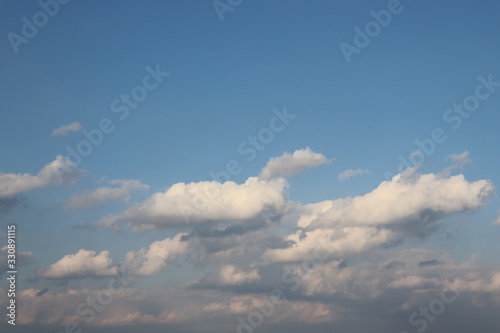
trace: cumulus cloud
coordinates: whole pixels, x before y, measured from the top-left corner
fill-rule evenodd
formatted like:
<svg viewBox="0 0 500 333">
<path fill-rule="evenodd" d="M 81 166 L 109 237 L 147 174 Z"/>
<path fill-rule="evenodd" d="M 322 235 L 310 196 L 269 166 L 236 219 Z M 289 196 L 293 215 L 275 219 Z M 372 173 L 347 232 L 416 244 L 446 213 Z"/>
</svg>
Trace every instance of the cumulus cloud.
<svg viewBox="0 0 500 333">
<path fill-rule="evenodd" d="M 56 129 L 54 129 L 51 135 L 54 136 L 67 136 L 69 132 L 78 132 L 82 130 L 83 128 L 79 122 L 74 122 L 69 124 L 63 125 Z"/>
<path fill-rule="evenodd" d="M 149 189 L 149 185 L 142 184 L 140 181 L 134 180 L 117 179 L 119 180 L 111 180 L 107 183 L 116 187 L 100 187 L 96 189 L 86 191 L 72 195 L 68 200 L 66 204 L 66 208 L 88 208 L 111 201 L 123 198 L 124 202 L 129 202 L 132 192 L 136 190 L 142 190 Z"/>
<path fill-rule="evenodd" d="M 474 265 L 470 262 L 460 263 L 452 259 L 447 251 L 423 249 L 379 249 L 369 252 L 362 256 L 357 256 L 353 260 L 328 262 L 320 260 L 318 256 L 312 256 L 304 261 L 308 265 L 288 265 L 284 280 L 292 287 L 297 289 L 297 293 L 306 296 L 329 296 L 339 300 L 383 300 L 384 296 L 400 297 L 401 301 L 406 299 L 412 293 L 419 294 L 436 290 L 440 291 L 447 286 L 446 280 L 452 281 L 458 278 L 464 279 L 468 276 L 474 280 L 484 281 L 479 276 L 489 277 L 496 272 L 490 267 L 483 267 Z M 430 261 L 436 258 L 443 264 L 439 266 L 429 266 L 424 270 L 417 265 L 421 262 Z M 301 277 L 300 281 L 292 277 Z M 395 294 L 397 288 L 400 292 Z"/>
<path fill-rule="evenodd" d="M 179 234 L 174 237 L 154 242 L 147 247 L 136 251 L 130 251 L 126 254 L 124 262 L 114 265 L 110 256 L 109 251 L 102 251 L 100 254 L 93 251 L 82 249 L 75 254 L 68 254 L 50 266 L 40 268 L 35 272 L 38 276 L 47 278 L 58 279 L 62 279 L 111 276 L 124 272 L 129 275 L 138 276 L 148 276 L 157 273 L 187 254 L 192 245 L 189 241 L 187 234 Z"/>
<path fill-rule="evenodd" d="M 298 212 L 302 215 L 297 222 L 299 230 L 283 239 L 290 245 L 285 248 L 268 249 L 263 255 L 264 259 L 274 262 L 286 262 L 302 260 L 317 250 L 328 250 L 335 259 L 365 252 L 377 247 L 395 244 L 408 237 L 421 237 L 427 232 L 435 231 L 436 225 L 444 216 L 463 211 L 474 211 L 483 205 L 495 189 L 489 181 L 483 180 L 469 182 L 461 175 L 445 178 L 432 174 L 419 175 L 413 170 L 408 170 L 403 174 L 396 175 L 391 181 L 384 181 L 370 193 L 352 198 L 337 199 L 308 205 L 298 208 Z"/>
<path fill-rule="evenodd" d="M 457 290 L 465 291 L 469 291 L 483 293 L 496 293 L 500 292 L 500 272 L 492 272 L 490 278 L 484 278 L 480 277 L 472 278 L 458 278 L 453 281 L 452 286 L 456 287 Z"/>
<path fill-rule="evenodd" d="M 109 256 L 109 251 L 103 251 L 97 255 L 95 251 L 91 251 L 82 249 L 75 254 L 66 255 L 61 259 L 55 263 L 47 267 L 41 268 L 36 271 L 37 275 L 42 277 L 55 279 L 78 278 L 96 276 L 111 276 L 118 273 L 118 266 L 112 265 L 112 260 Z"/>
<path fill-rule="evenodd" d="M 322 154 L 313 152 L 308 146 L 306 149 L 296 150 L 293 154 L 285 153 L 281 157 L 271 158 L 260 174 L 260 178 L 266 180 L 287 176 L 292 176 L 297 174 L 308 168 L 315 167 L 324 164 L 329 163 L 329 160 Z"/>
<path fill-rule="evenodd" d="M 45 187 L 52 185 L 70 183 L 74 181 L 79 176 L 80 172 L 73 164 L 71 161 L 58 154 L 55 160 L 45 166 L 39 171 L 37 175 L 25 174 L 4 173 L 0 171 L 0 199 L 12 198 L 18 194 Z"/>
<path fill-rule="evenodd" d="M 273 262 L 291 262 L 303 260 L 322 252 L 327 253 L 330 259 L 339 258 L 350 256 L 364 252 L 386 243 L 394 238 L 394 233 L 388 230 L 374 227 L 344 227 L 335 229 L 317 229 L 305 232 L 299 231 L 286 237 L 285 240 L 292 245 L 286 248 L 278 249 L 268 249 L 263 255 L 263 259 Z"/>
<path fill-rule="evenodd" d="M 113 295 L 113 301 L 103 309 L 91 324 L 95 326 L 117 325 L 180 324 L 197 332 L 201 323 L 214 326 L 210 331 L 223 331 L 256 313 L 265 304 L 269 305 L 269 291 L 276 289 L 283 291 L 284 297 L 280 304 L 274 304 L 272 315 L 263 317 L 266 323 L 294 325 L 298 323 L 336 323 L 346 317 L 366 319 L 366 311 L 375 312 L 377 320 L 407 316 L 409 310 L 427 304 L 449 284 L 469 293 L 483 304 L 490 304 L 484 294 L 496 295 L 500 289 L 500 274 L 497 267 L 457 261 L 443 250 L 411 249 L 398 245 L 405 239 L 436 231 L 442 219 L 451 214 L 479 209 L 494 191 L 493 185 L 487 180 L 467 181 L 463 175 L 419 174 L 412 168 L 388 181 L 384 181 L 367 194 L 318 202 L 305 205 L 287 201 L 287 182 L 282 176 L 293 172 L 268 172 L 272 176 L 251 177 L 245 183 L 219 182 L 178 183 L 119 214 L 105 217 L 100 223 L 112 226 L 124 222 L 141 229 L 169 226 L 191 227 L 191 231 L 157 241 L 141 249 L 127 253 L 123 262 L 114 265 L 108 253 L 82 250 L 38 271 L 37 275 L 52 278 L 71 278 L 114 275 L 118 270 L 132 276 L 150 276 L 183 262 L 183 276 L 193 276 L 194 281 L 183 281 L 183 285 L 165 290 L 146 291 L 127 289 Z M 42 323 L 61 324 L 85 321 L 75 311 L 79 303 L 91 297 L 97 299 L 109 290 L 69 290 L 65 294 L 48 289 L 30 289 L 19 292 L 21 323 Z M 120 190 L 115 194 L 86 192 L 89 202 L 99 202 L 105 196 L 126 197 L 125 190 Z M 122 189 L 124 183 L 115 183 L 110 189 Z M 267 330 L 276 330 L 276 326 L 269 326 Z"/>
<path fill-rule="evenodd" d="M 473 211 L 484 205 L 489 196 L 494 192 L 494 187 L 490 181 L 482 180 L 468 182 L 463 175 L 458 175 L 444 178 L 434 174 L 419 174 L 410 168 L 403 173 L 394 176 L 391 181 L 384 181 L 370 193 L 352 198 L 344 198 L 331 201 L 332 207 L 309 225 L 309 228 L 344 225 L 382 225 L 427 219 L 434 214 L 440 216 L 468 210 Z"/>
<path fill-rule="evenodd" d="M 165 192 L 155 193 L 141 204 L 131 207 L 123 213 L 118 215 L 109 215 L 99 221 L 99 225 L 113 227 L 119 221 L 123 220 L 128 222 L 138 230 L 159 227 L 177 226 L 191 224 L 199 224 L 210 221 L 226 221 L 254 219 L 264 213 L 277 214 L 285 208 L 286 196 L 285 189 L 287 185 L 285 179 L 262 180 L 256 177 L 250 177 L 245 183 L 240 184 L 230 181 L 223 183 L 204 181 L 190 184 L 180 183 L 174 184 Z"/>
<path fill-rule="evenodd" d="M 260 281 L 261 277 L 259 274 L 258 269 L 255 268 L 247 270 L 246 271 L 239 267 L 235 265 L 227 264 L 223 264 L 218 269 L 213 272 L 208 273 L 201 281 L 202 285 L 223 286 L 234 286 L 241 285 L 247 283 Z"/>
<path fill-rule="evenodd" d="M 125 268 L 129 274 L 147 276 L 154 274 L 167 267 L 168 263 L 173 263 L 179 257 L 186 254 L 189 248 L 189 244 L 187 238 L 187 234 L 179 234 L 172 238 L 167 238 L 161 241 L 154 242 L 146 249 L 145 247 L 138 251 L 131 251 L 126 254 L 125 263 L 124 262 Z"/>
<path fill-rule="evenodd" d="M 297 207 L 298 213 L 300 216 L 298 221 L 297 226 L 301 228 L 305 228 L 311 223 L 316 220 L 324 213 L 331 209 L 333 204 L 333 200 L 327 200 L 317 203 L 309 204 Z"/>
<path fill-rule="evenodd" d="M 354 170 L 352 169 L 348 169 L 338 175 L 338 179 L 341 181 L 345 180 L 359 176 L 363 174 L 371 174 L 371 171 L 367 170 L 360 169 Z"/>
</svg>

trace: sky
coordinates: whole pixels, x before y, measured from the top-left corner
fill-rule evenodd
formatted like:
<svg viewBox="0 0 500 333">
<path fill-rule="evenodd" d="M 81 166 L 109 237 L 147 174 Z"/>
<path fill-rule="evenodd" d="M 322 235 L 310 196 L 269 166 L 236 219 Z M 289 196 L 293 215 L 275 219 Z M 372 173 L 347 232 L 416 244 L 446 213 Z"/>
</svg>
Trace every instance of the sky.
<svg viewBox="0 0 500 333">
<path fill-rule="evenodd" d="M 0 29 L 4 36 L 0 45 L 0 270 L 0 327 L 7 332 L 304 332 L 448 332 L 491 331 L 500 327 L 500 260 L 497 255 L 500 238 L 500 222 L 498 128 L 500 117 L 500 47 L 498 43 L 500 4 L 493 1 L 362 0 L 358 1 L 264 1 L 226 0 L 204 1 L 121 1 L 33 0 L 1 2 Z M 9 247 L 15 243 L 15 292 L 9 281 Z M 8 317 L 11 300 L 15 300 L 15 317 Z M 15 238 L 8 236 L 10 226 L 15 226 Z"/>
</svg>

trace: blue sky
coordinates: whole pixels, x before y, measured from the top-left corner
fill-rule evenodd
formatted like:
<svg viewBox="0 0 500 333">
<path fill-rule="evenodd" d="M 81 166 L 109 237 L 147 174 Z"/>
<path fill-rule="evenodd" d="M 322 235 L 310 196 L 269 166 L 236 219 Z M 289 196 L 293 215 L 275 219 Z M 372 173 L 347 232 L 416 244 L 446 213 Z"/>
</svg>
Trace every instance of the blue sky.
<svg viewBox="0 0 500 333">
<path fill-rule="evenodd" d="M 419 304 L 426 304 L 440 287 L 432 278 L 461 281 L 471 293 L 432 329 L 452 327 L 451 318 L 459 318 L 460 311 L 477 311 L 467 297 L 477 297 L 496 310 L 500 303 L 478 292 L 495 292 L 499 228 L 491 224 L 499 217 L 500 202 L 492 188 L 499 185 L 497 135 L 500 105 L 500 87 L 484 87 L 484 79 L 500 83 L 498 38 L 500 5 L 492 1 L 433 2 L 420 0 L 384 1 L 219 1 L 233 9 L 218 15 L 214 1 L 74 2 L 58 5 L 58 11 L 27 43 L 16 45 L 9 38 L 9 32 L 23 37 L 23 16 L 32 22 L 41 5 L 35 1 L 3 2 L 0 23 L 5 37 L 0 49 L 1 69 L 0 216 L 3 245 L 8 224 L 18 224 L 19 251 L 28 252 L 19 277 L 20 300 L 29 298 L 29 290 L 49 289 L 46 302 L 61 300 L 71 290 L 87 290 L 89 294 L 103 290 L 112 271 L 128 266 L 130 276 L 145 276 L 129 293 L 147 291 L 161 295 L 135 308 L 123 293 L 89 327 L 97 332 L 107 318 L 118 328 L 111 315 L 127 307 L 141 319 L 127 321 L 129 327 L 143 323 L 186 326 L 198 332 L 205 319 L 210 330 L 236 330 L 236 315 L 227 309 L 208 316 L 201 310 L 193 310 L 192 297 L 201 297 L 205 305 L 223 303 L 235 297 L 249 297 L 257 302 L 276 286 L 273 264 L 285 271 L 290 263 L 304 259 L 286 247 L 298 228 L 312 236 L 317 229 L 334 230 L 343 218 L 336 215 L 344 206 L 325 211 L 307 204 L 365 195 L 382 186 L 388 171 L 396 176 L 400 156 L 407 160 L 419 149 L 414 140 L 429 140 L 437 127 L 447 136 L 417 168 L 399 180 L 430 174 L 436 177 L 425 191 L 414 182 L 408 193 L 396 199 L 384 218 L 370 224 L 372 198 L 354 210 L 368 213 L 345 224 L 376 227 L 379 237 L 355 253 L 338 252 L 321 270 L 343 260 L 359 270 L 368 262 L 387 259 L 399 252 L 423 251 L 443 265 L 421 275 L 410 291 L 384 287 L 384 322 L 374 329 L 415 330 L 406 319 Z M 180 222 L 175 213 L 155 210 L 183 205 L 165 194 L 176 183 L 192 183 L 192 196 L 215 173 L 226 170 L 228 161 L 237 161 L 239 171 L 230 177 L 242 191 L 234 193 L 219 180 L 220 191 L 228 191 L 233 211 L 215 202 L 189 213 L 193 224 Z M 333 291 L 322 299 L 305 287 L 290 306 L 306 313 L 321 307 L 331 315 L 310 319 L 311 329 L 352 327 Z M 399 13 L 348 60 L 340 47 L 342 42 L 355 46 L 355 26 L 363 30 L 374 14 L 395 5 Z M 108 251 L 113 263 L 106 267 L 62 273 L 56 269 L 71 266 L 61 258 L 83 251 Z M 65 160 L 68 146 L 76 150 L 88 131 L 96 130 L 105 118 L 115 127 L 77 166 Z M 156 82 L 151 76 L 147 83 L 158 83 L 124 120 L 111 104 L 141 85 L 152 71 L 169 73 Z M 165 251 L 176 255 L 159 259 L 162 268 L 152 274 L 141 273 L 140 249 L 167 238 Z M 252 159 L 240 152 L 284 110 L 292 115 Z M 446 111 L 476 93 L 479 84 L 488 96 L 454 129 Z M 70 314 L 46 323 L 39 319 L 41 310 L 33 306 L 18 309 L 18 329 L 34 325 L 47 330 L 68 323 Z M 230 224 L 246 229 L 237 242 L 232 235 L 217 240 L 200 235 L 225 229 Z M 174 308 L 167 302 L 151 314 L 146 310 L 150 301 L 157 305 L 172 291 L 185 307 Z M 374 320 L 362 312 L 373 307 L 371 295 L 352 308 L 355 319 Z M 185 319 L 159 320 L 168 311 L 175 313 L 199 311 L 200 322 Z M 268 319 L 283 329 L 296 318 L 292 310 Z M 35 177 L 43 167 L 56 160 L 54 172 L 65 171 L 66 185 L 59 184 L 55 172 Z M 77 129 L 62 135 L 50 135 L 57 129 L 74 122 Z M 362 170 L 358 176 L 343 180 L 338 176 L 346 170 Z M 316 218 L 308 226 L 297 221 L 314 211 Z M 390 215 L 407 206 L 408 214 L 392 221 Z M 131 250 L 139 258 L 133 265 L 124 258 Z M 89 268 L 97 262 L 86 256 L 80 264 Z M 287 200 L 279 199 L 272 186 L 278 186 Z M 268 169 L 276 175 L 266 179 L 260 171 Z M 262 252 L 246 244 L 252 237 Z M 117 218 L 107 226 L 102 220 L 111 215 Z M 225 252 L 214 251 L 218 243 L 228 247 Z M 491 317 L 484 327 L 499 325 Z M 401 228 L 385 228 L 386 224 L 400 223 Z M 400 271 L 401 276 L 415 276 L 416 272 Z M 429 299 L 415 299 L 423 290 Z M 480 190 L 467 187 L 482 181 Z M 190 241 L 175 241 L 183 233 Z M 474 277 L 464 267 L 481 272 Z M 254 185 L 246 181 L 261 174 Z M 480 279 L 486 287 L 473 289 Z M 332 235 L 331 243 L 342 242 Z M 351 293 L 338 287 L 337 293 Z M 465 181 L 452 177 L 463 174 Z M 211 322 L 221 317 L 219 326 Z"/>
</svg>

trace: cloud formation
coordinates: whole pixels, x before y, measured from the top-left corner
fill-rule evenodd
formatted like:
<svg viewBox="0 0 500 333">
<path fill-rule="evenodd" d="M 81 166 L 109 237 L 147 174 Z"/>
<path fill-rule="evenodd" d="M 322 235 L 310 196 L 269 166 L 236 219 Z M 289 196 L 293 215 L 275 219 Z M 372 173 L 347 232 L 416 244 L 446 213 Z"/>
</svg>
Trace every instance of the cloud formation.
<svg viewBox="0 0 500 333">
<path fill-rule="evenodd" d="M 404 173 L 396 175 L 389 181 L 385 181 L 372 191 L 364 195 L 351 198 L 336 199 L 331 202 L 332 207 L 316 220 L 310 224 L 309 228 L 334 226 L 375 225 L 384 225 L 419 220 L 424 220 L 434 214 L 438 216 L 469 210 L 473 211 L 484 205 L 489 196 L 494 193 L 494 186 L 490 181 L 482 180 L 468 182 L 462 174 L 450 177 L 443 177 L 433 174 L 419 174 L 413 169 L 408 169 Z"/>
<path fill-rule="evenodd" d="M 162 331 L 177 332 L 175 324 L 183 324 L 192 328 L 188 331 L 195 331 L 196 322 L 213 325 L 214 321 L 230 325 L 233 330 L 238 323 L 237 316 L 245 316 L 270 301 L 269 296 L 264 294 L 232 295 L 204 291 L 202 295 L 197 291 L 175 290 L 162 290 L 154 292 L 130 288 L 123 288 L 118 292 L 112 292 L 108 289 L 70 289 L 64 292 L 48 291 L 37 297 L 43 290 L 30 288 L 19 292 L 17 298 L 19 302 L 19 312 L 24 314 L 17 319 L 17 324 L 22 325 L 36 324 L 40 325 L 64 325 L 74 322 L 80 327 L 90 327 L 95 330 L 100 327 L 107 331 L 119 327 L 123 330 L 123 325 L 139 325 L 144 329 L 149 324 L 163 324 Z M 266 319 L 266 323 L 322 323 L 337 317 L 328 304 L 282 299 L 272 307 L 268 307 L 268 311 L 272 311 Z M 0 306 L 6 306 L 8 300 L 5 290 L 0 289 Z M 99 300 L 106 300 L 105 304 L 99 302 Z M 0 321 L 6 321 L 5 315 Z M 214 326 L 210 331 L 216 331 Z"/>
<path fill-rule="evenodd" d="M 103 217 L 97 224 L 117 229 L 120 222 L 126 222 L 136 230 L 142 230 L 160 227 L 171 227 L 185 225 L 195 225 L 215 221 L 244 221 L 258 218 L 264 215 L 270 216 L 282 214 L 286 208 L 286 189 L 288 184 L 283 177 L 296 174 L 308 168 L 324 164 L 329 162 L 327 158 L 321 154 L 312 152 L 309 147 L 301 150 L 296 150 L 292 155 L 287 153 L 277 158 L 273 158 L 269 161 L 259 177 L 250 177 L 244 184 L 238 184 L 232 181 L 221 183 L 214 181 L 203 181 L 189 184 L 181 183 L 174 184 L 165 192 L 156 193 L 140 204 L 134 206 L 120 214 L 113 214 Z"/>
<path fill-rule="evenodd" d="M 269 290 L 280 289 L 286 297 L 264 321 L 272 324 L 319 323 L 337 323 L 345 312 L 364 319 L 363 309 L 377 309 L 377 315 L 406 316 L 409 309 L 421 306 L 450 286 L 472 293 L 470 307 L 475 308 L 474 297 L 500 291 L 500 274 L 495 267 L 453 260 L 447 252 L 440 250 L 409 249 L 400 245 L 407 239 L 422 239 L 439 231 L 445 217 L 461 212 L 473 212 L 483 206 L 494 191 L 493 183 L 486 180 L 469 181 L 462 175 L 420 174 L 410 168 L 363 195 L 321 201 L 305 205 L 288 200 L 287 194 L 288 184 L 283 176 L 293 172 L 269 172 L 271 178 L 251 177 L 244 183 L 218 182 L 177 183 L 118 214 L 106 216 L 99 223 L 112 227 L 125 223 L 137 230 L 165 227 L 182 227 L 182 233 L 153 242 L 136 251 L 129 251 L 122 262 L 113 264 L 108 251 L 100 252 L 81 250 L 37 271 L 38 276 L 56 279 L 111 276 L 122 272 L 132 276 L 150 277 L 172 267 L 183 265 L 183 273 L 193 278 L 170 290 L 150 292 L 126 288 L 99 316 L 92 325 L 193 324 L 193 316 L 198 321 L 237 324 L 239 318 L 247 319 L 265 304 L 269 305 Z M 77 194 L 89 205 L 100 202 L 107 197 L 120 198 L 130 195 L 131 189 L 145 187 L 141 183 L 122 180 L 110 184 L 117 185 Z M 43 289 L 27 291 L 22 297 L 44 299 L 50 302 L 63 301 L 66 295 Z M 54 322 L 82 319 L 63 311 L 64 315 L 47 315 Z M 500 304 L 500 298 L 481 296 L 482 304 Z M 83 299 L 99 292 L 87 290 L 83 293 L 70 291 Z M 26 318 L 34 318 L 40 314 L 40 308 L 33 306 Z"/>
<path fill-rule="evenodd" d="M 491 224 L 493 225 L 500 225 L 500 213 L 496 220 Z"/>
<path fill-rule="evenodd" d="M 379 249 L 353 261 L 315 262 L 309 260 L 308 265 L 283 265 L 283 279 L 266 285 L 263 292 L 256 292 L 251 289 L 242 289 L 237 293 L 228 291 L 222 292 L 216 284 L 214 288 L 192 289 L 182 287 L 152 291 L 123 287 L 117 279 L 110 278 L 112 289 L 72 289 L 61 292 L 44 289 L 26 289 L 18 293 L 20 317 L 19 324 L 64 324 L 73 321 L 81 325 L 87 324 L 94 327 L 116 325 L 174 324 L 184 323 L 193 329 L 197 323 L 217 322 L 221 325 L 230 325 L 232 332 L 239 323 L 259 313 L 267 313 L 263 317 L 266 324 L 328 323 L 336 328 L 345 313 L 349 313 L 350 319 L 365 318 L 367 309 L 376 313 L 379 320 L 393 316 L 408 317 L 411 311 L 427 304 L 445 291 L 448 299 L 454 299 L 460 295 L 460 306 L 470 310 L 492 309 L 494 314 L 500 304 L 500 272 L 490 265 L 481 266 L 468 262 L 459 262 L 450 257 L 450 253 L 437 249 Z M 219 286 L 239 285 L 249 282 L 270 283 L 263 278 L 257 279 L 256 273 L 230 265 L 222 265 L 216 275 L 222 274 L 228 278 L 221 278 Z M 4 290 L 0 289 L 0 307 L 7 303 Z M 438 261 L 442 264 L 419 267 L 420 262 Z M 271 290 L 277 291 L 279 298 L 272 303 L 270 295 Z M 446 316 L 457 316 L 450 306 Z M 95 306 L 89 304 L 89 299 L 98 301 Z"/>
<path fill-rule="evenodd" d="M 129 202 L 132 192 L 136 190 L 144 190 L 149 189 L 149 185 L 142 184 L 140 181 L 134 180 L 117 179 L 119 180 L 112 180 L 108 181 L 108 185 L 113 185 L 116 187 L 102 187 L 92 190 L 88 190 L 80 193 L 74 194 L 69 198 L 66 204 L 66 208 L 90 208 L 94 206 L 102 204 L 109 201 L 117 200 L 123 198 L 124 202 Z"/>
<path fill-rule="evenodd" d="M 447 157 L 449 159 L 456 165 L 459 166 L 463 166 L 469 164 L 473 163 L 472 162 L 470 158 L 470 152 L 467 150 L 460 154 L 452 154 Z"/>
<path fill-rule="evenodd" d="M 221 286 L 236 286 L 241 285 L 247 283 L 256 282 L 261 280 L 261 276 L 256 268 L 245 270 L 235 265 L 227 264 L 223 264 L 214 271 L 207 274 L 201 281 L 202 285 Z"/>
<path fill-rule="evenodd" d="M 273 262 L 294 262 L 304 260 L 314 255 L 319 252 L 327 252 L 330 260 L 353 256 L 353 255 L 368 251 L 378 246 L 385 244 L 394 239 L 395 234 L 389 230 L 372 227 L 346 227 L 330 229 L 323 228 L 304 232 L 299 231 L 286 237 L 285 241 L 292 245 L 282 249 L 268 249 L 263 255 L 263 259 Z"/>
<path fill-rule="evenodd" d="M 78 132 L 82 130 L 83 128 L 79 122 L 74 122 L 69 124 L 63 125 L 58 128 L 53 130 L 51 136 L 66 136 L 71 132 Z"/>
<path fill-rule="evenodd" d="M 80 170 L 75 167 L 72 162 L 61 155 L 58 155 L 55 160 L 45 166 L 39 171 L 37 175 L 25 174 L 3 173 L 0 170 L 0 199 L 12 198 L 16 195 L 36 189 L 58 184 L 64 184 L 71 183 L 77 179 L 80 174 Z"/>
<path fill-rule="evenodd" d="M 109 256 L 109 251 L 103 251 L 97 255 L 95 251 L 91 251 L 82 249 L 75 254 L 66 255 L 61 259 L 55 263 L 47 267 L 41 268 L 36 271 L 37 275 L 42 277 L 55 279 L 78 278 L 98 276 L 111 276 L 118 273 L 118 267 L 112 264 L 112 260 Z"/>
<path fill-rule="evenodd" d="M 338 179 L 341 181 L 345 180 L 359 176 L 363 174 L 371 174 L 371 171 L 367 170 L 360 169 L 354 170 L 352 169 L 348 169 L 338 175 Z"/>
<path fill-rule="evenodd" d="M 302 260 L 318 250 L 328 250 L 333 258 L 340 258 L 365 252 L 377 247 L 395 244 L 409 237 L 421 237 L 427 232 L 435 232 L 440 219 L 451 214 L 464 211 L 473 211 L 484 205 L 488 198 L 494 191 L 494 187 L 489 181 L 483 180 L 469 182 L 461 175 L 445 178 L 432 174 L 421 175 L 410 169 L 396 176 L 390 181 L 384 181 L 376 189 L 362 196 L 343 198 L 299 207 L 298 212 L 302 215 L 297 222 L 298 230 L 284 239 L 290 246 L 285 248 L 267 249 L 262 258 L 274 262 L 290 262 Z"/>
<path fill-rule="evenodd" d="M 285 153 L 281 157 L 271 158 L 267 164 L 263 169 L 259 177 L 264 180 L 267 180 L 282 177 L 295 175 L 307 169 L 331 162 L 322 154 L 313 152 L 308 146 L 306 149 L 296 150 L 293 154 Z"/>
<path fill-rule="evenodd" d="M 167 238 L 161 241 L 154 242 L 146 249 L 145 247 L 138 251 L 131 251 L 126 254 L 124 266 L 128 274 L 147 276 L 154 274 L 167 267 L 168 264 L 175 262 L 175 260 L 181 256 L 186 254 L 189 248 L 189 243 L 187 239 L 187 234 L 179 234 L 172 238 Z"/>
<path fill-rule="evenodd" d="M 281 178 L 267 181 L 251 176 L 245 183 L 240 184 L 230 181 L 223 183 L 204 181 L 196 183 L 178 183 L 173 185 L 165 192 L 156 193 L 140 204 L 132 207 L 121 214 L 107 216 L 100 220 L 99 224 L 103 226 L 114 227 L 118 221 L 126 221 L 137 230 L 194 224 L 199 224 L 211 221 L 228 221 L 253 219 L 265 213 L 277 214 L 285 208 L 286 195 L 285 190 L 287 184 L 285 180 Z"/>
</svg>

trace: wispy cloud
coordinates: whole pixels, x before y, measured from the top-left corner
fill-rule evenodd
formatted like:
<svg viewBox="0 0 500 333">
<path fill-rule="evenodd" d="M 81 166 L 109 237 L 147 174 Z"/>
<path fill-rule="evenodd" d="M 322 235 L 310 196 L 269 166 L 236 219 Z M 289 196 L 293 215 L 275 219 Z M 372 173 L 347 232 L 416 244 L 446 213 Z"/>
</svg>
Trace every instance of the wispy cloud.
<svg viewBox="0 0 500 333">
<path fill-rule="evenodd" d="M 53 130 L 51 136 L 66 136 L 71 132 L 78 132 L 82 130 L 83 129 L 82 125 L 78 122 L 74 122 L 69 124 L 63 125 L 58 128 Z"/>
<path fill-rule="evenodd" d="M 359 176 L 363 174 L 371 174 L 371 171 L 367 170 L 357 169 L 358 170 L 348 169 L 338 175 L 338 179 L 341 181 L 342 181 Z"/>
<path fill-rule="evenodd" d="M 127 180 L 119 179 L 117 180 L 112 180 L 108 181 L 109 185 L 116 185 L 116 187 L 102 187 L 92 190 L 84 191 L 80 193 L 74 194 L 69 198 L 66 204 L 66 208 L 88 208 L 105 203 L 105 202 L 122 199 L 126 202 L 130 201 L 131 193 L 136 190 L 144 190 L 149 189 L 148 185 L 143 184 L 139 181 L 135 180 Z"/>
<path fill-rule="evenodd" d="M 498 214 L 499 214 L 497 218 L 493 223 L 493 225 L 500 225 L 500 211 L 499 209 Z"/>
<path fill-rule="evenodd" d="M 460 154 L 452 154 L 447 157 L 450 160 L 456 165 L 461 167 L 472 163 L 472 161 L 469 156 L 470 156 L 470 152 L 467 150 Z"/>
</svg>

